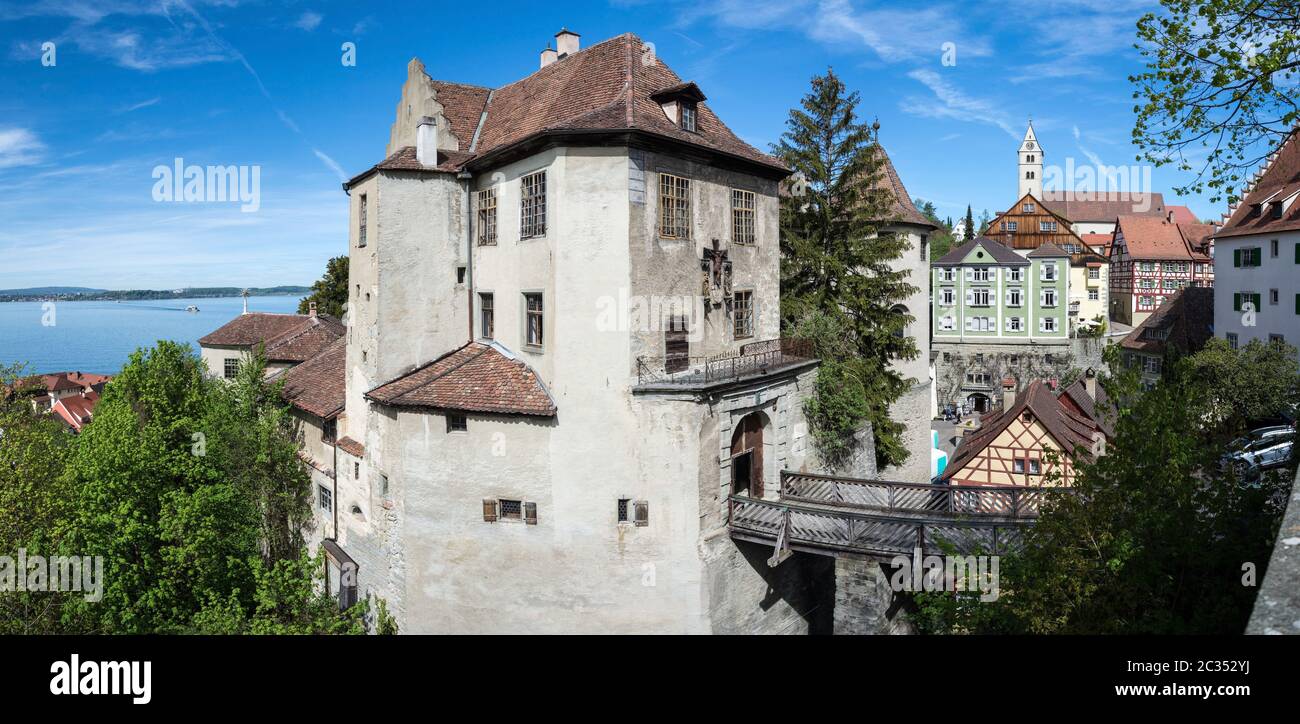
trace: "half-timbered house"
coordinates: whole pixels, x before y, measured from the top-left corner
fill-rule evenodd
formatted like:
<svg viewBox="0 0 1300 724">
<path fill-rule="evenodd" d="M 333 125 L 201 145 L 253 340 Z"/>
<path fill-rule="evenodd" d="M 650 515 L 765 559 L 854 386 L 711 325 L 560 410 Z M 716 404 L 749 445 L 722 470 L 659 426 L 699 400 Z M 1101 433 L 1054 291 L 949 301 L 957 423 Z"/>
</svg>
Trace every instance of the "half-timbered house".
<svg viewBox="0 0 1300 724">
<path fill-rule="evenodd" d="M 1130 325 L 1139 325 L 1162 305 L 1167 298 L 1187 287 L 1212 287 L 1214 278 L 1213 243 L 1210 237 L 1214 230 L 1213 225 L 1177 223 L 1171 217 L 1119 216 L 1110 253 L 1110 275 L 1111 317 Z"/>
</svg>

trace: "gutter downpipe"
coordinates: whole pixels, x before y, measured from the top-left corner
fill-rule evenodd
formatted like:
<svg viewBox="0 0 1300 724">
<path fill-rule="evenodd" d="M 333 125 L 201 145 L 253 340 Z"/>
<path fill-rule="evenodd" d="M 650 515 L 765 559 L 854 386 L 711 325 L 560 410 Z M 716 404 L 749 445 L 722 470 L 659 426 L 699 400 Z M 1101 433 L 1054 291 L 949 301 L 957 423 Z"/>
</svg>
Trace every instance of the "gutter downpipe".
<svg viewBox="0 0 1300 724">
<path fill-rule="evenodd" d="M 466 171 L 461 171 L 457 176 L 458 180 L 462 181 L 464 196 L 464 202 L 465 230 L 467 258 L 466 271 L 468 331 L 467 341 L 474 341 L 474 264 L 473 223 L 472 195 L 471 183 L 474 175 Z"/>
</svg>

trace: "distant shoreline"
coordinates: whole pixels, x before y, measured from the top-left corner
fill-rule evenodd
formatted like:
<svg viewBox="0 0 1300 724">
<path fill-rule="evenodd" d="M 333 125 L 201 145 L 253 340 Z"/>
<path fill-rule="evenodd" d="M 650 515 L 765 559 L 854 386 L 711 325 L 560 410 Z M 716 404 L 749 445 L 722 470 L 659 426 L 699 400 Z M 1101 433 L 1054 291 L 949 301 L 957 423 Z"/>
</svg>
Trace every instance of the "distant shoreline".
<svg viewBox="0 0 1300 724">
<path fill-rule="evenodd" d="M 236 288 L 203 288 L 168 291 L 152 290 L 130 290 L 50 293 L 6 294 L 0 291 L 0 302 L 89 301 L 146 301 L 192 299 L 241 297 L 243 290 Z M 251 288 L 247 290 L 250 297 L 296 296 L 305 296 L 311 293 L 311 287 L 284 286 L 269 288 Z"/>
</svg>

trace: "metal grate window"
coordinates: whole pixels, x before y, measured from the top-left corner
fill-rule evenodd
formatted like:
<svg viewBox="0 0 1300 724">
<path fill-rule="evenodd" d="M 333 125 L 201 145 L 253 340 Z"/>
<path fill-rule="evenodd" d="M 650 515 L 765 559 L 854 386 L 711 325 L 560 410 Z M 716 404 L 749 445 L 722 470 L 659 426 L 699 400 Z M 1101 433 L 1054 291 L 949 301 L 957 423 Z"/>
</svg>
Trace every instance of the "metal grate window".
<svg viewBox="0 0 1300 724">
<path fill-rule="evenodd" d="M 665 238 L 676 239 L 691 239 L 690 183 L 689 179 L 662 173 L 660 173 L 660 235 Z"/>
<path fill-rule="evenodd" d="M 224 360 L 224 365 L 223 374 L 226 379 L 235 379 L 239 373 L 240 367 L 240 360 L 228 358 Z"/>
<path fill-rule="evenodd" d="M 522 512 L 523 508 L 522 501 L 501 499 L 499 502 L 500 519 L 505 520 L 518 520 L 522 519 Z"/>
<path fill-rule="evenodd" d="M 539 347 L 543 346 L 543 324 L 544 320 L 543 299 L 541 293 L 525 293 L 526 325 L 526 344 L 530 346 Z"/>
<path fill-rule="evenodd" d="M 753 291 L 737 291 L 735 293 L 733 311 L 734 317 L 733 330 L 735 339 L 753 337 Z"/>
<path fill-rule="evenodd" d="M 617 522 L 622 523 L 629 522 L 629 517 L 630 499 L 624 498 L 620 498 L 617 502 Z"/>
<path fill-rule="evenodd" d="M 367 245 L 368 215 L 368 208 L 367 195 L 363 194 L 359 196 L 359 226 L 358 247 L 364 247 Z"/>
<path fill-rule="evenodd" d="M 732 189 L 732 198 L 733 243 L 740 245 L 754 245 L 756 236 L 755 231 L 755 192 Z"/>
<path fill-rule="evenodd" d="M 495 188 L 479 190 L 477 197 L 477 205 L 478 209 L 477 216 L 477 242 L 480 246 L 493 245 L 497 244 L 497 193 Z"/>
<path fill-rule="evenodd" d="M 529 238 L 541 236 L 546 233 L 546 171 L 540 171 L 521 178 L 521 238 Z"/>
</svg>

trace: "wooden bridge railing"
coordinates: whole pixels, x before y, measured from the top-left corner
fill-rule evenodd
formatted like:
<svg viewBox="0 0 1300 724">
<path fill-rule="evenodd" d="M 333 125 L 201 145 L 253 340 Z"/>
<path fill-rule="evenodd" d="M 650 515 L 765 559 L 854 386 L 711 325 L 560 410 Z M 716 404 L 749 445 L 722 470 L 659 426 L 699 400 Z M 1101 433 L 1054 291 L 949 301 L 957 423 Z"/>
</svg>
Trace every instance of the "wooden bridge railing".
<svg viewBox="0 0 1300 724">
<path fill-rule="evenodd" d="M 927 554 L 1000 555 L 1019 548 L 1022 530 L 1032 524 L 1033 520 L 997 520 L 965 518 L 908 518 L 855 510 L 817 508 L 793 503 L 770 501 L 735 495 L 728 498 L 731 536 L 762 542 L 778 541 L 783 527 L 788 525 L 785 540 L 790 546 L 878 554 L 912 554 L 917 547 Z"/>
<path fill-rule="evenodd" d="M 1007 518 L 1037 518 L 1042 502 L 1050 496 L 1071 493 L 1072 488 L 1028 487 L 957 486 L 879 481 L 783 471 L 781 475 L 781 497 L 784 501 L 865 508 L 900 513 L 980 515 Z"/>
</svg>

